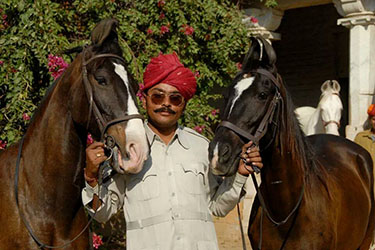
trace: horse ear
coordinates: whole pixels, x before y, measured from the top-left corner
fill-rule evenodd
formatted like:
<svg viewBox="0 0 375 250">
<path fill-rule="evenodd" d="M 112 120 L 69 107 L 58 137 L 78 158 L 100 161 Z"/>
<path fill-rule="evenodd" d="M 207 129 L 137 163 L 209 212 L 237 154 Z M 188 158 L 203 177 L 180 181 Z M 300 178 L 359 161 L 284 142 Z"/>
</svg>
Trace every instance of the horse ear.
<svg viewBox="0 0 375 250">
<path fill-rule="evenodd" d="M 270 43 L 263 38 L 261 37 L 252 37 L 250 38 L 251 42 L 251 46 L 244 59 L 242 69 L 247 72 L 258 68 L 261 66 L 266 68 L 273 67 L 276 62 L 276 54 Z"/>
<path fill-rule="evenodd" d="M 329 87 L 330 89 L 330 80 L 328 80 L 324 82 L 321 87 L 321 91 L 322 93 L 325 92 Z"/>
<path fill-rule="evenodd" d="M 99 47 L 103 46 L 104 43 L 109 40 L 109 42 L 116 42 L 118 41 L 118 37 L 116 29 L 118 25 L 118 21 L 115 19 L 109 18 L 103 20 L 97 24 L 91 33 L 91 40 L 94 46 Z"/>
<path fill-rule="evenodd" d="M 341 88 L 340 84 L 335 80 L 330 81 L 332 82 L 332 87 L 334 91 L 339 92 L 340 92 Z"/>
</svg>

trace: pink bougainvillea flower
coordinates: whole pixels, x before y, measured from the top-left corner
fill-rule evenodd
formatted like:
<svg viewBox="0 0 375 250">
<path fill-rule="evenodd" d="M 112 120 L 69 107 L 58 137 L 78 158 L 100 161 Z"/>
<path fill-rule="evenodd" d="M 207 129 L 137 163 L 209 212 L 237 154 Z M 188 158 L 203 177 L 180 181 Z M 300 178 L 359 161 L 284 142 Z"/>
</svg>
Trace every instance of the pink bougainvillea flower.
<svg viewBox="0 0 375 250">
<path fill-rule="evenodd" d="M 0 150 L 2 150 L 6 148 L 7 144 L 7 142 L 5 141 L 0 140 Z"/>
<path fill-rule="evenodd" d="M 211 112 L 212 115 L 215 116 L 217 115 L 219 111 L 217 109 L 213 109 Z"/>
<path fill-rule="evenodd" d="M 4 63 L 4 61 L 0 60 L 0 65 L 1 67 Z"/>
<path fill-rule="evenodd" d="M 160 32 L 162 35 L 169 32 L 169 28 L 168 27 L 163 25 L 164 26 L 161 26 Z"/>
<path fill-rule="evenodd" d="M 64 60 L 62 57 L 55 56 L 51 54 L 49 55 L 48 56 L 48 65 L 49 71 L 55 80 L 60 76 L 69 65 Z"/>
<path fill-rule="evenodd" d="M 18 70 L 12 67 L 11 70 L 12 73 L 16 73 Z"/>
<path fill-rule="evenodd" d="M 163 0 L 158 1 L 158 4 L 157 4 L 159 8 L 161 8 L 165 5 L 165 1 Z"/>
<path fill-rule="evenodd" d="M 86 140 L 87 146 L 92 144 L 94 141 L 94 139 L 93 139 L 91 134 L 89 132 L 87 136 L 87 142 Z"/>
<path fill-rule="evenodd" d="M 26 113 L 23 113 L 22 118 L 25 122 L 26 121 L 30 120 L 30 116 Z"/>
<path fill-rule="evenodd" d="M 194 76 L 197 78 L 201 77 L 200 76 L 200 72 L 199 71 L 195 71 Z"/>
<path fill-rule="evenodd" d="M 198 126 L 200 125 L 196 126 L 195 125 L 194 130 L 197 131 L 198 133 L 202 133 L 205 127 L 204 125 Z"/>
<path fill-rule="evenodd" d="M 144 88 L 144 84 L 140 83 L 139 84 L 139 89 L 136 95 L 139 99 L 140 100 L 142 100 L 142 93 Z"/>
<path fill-rule="evenodd" d="M 93 233 L 93 245 L 94 249 L 98 249 L 101 245 L 103 245 L 102 237 L 101 236 L 96 234 L 97 233 Z"/>
<path fill-rule="evenodd" d="M 162 11 L 159 16 L 160 21 L 161 20 L 165 18 L 165 15 Z"/>
<path fill-rule="evenodd" d="M 188 25 L 183 25 L 182 28 L 183 26 L 183 31 L 185 35 L 192 35 L 194 32 L 194 28 Z"/>
<path fill-rule="evenodd" d="M 7 15 L 5 14 L 4 15 L 3 13 L 2 18 L 4 21 L 7 17 Z"/>
<path fill-rule="evenodd" d="M 250 20 L 252 23 L 258 23 L 258 19 L 254 17 L 251 17 Z"/>
<path fill-rule="evenodd" d="M 147 30 L 147 34 L 152 34 L 153 32 L 154 31 L 150 28 L 148 29 Z"/>
<path fill-rule="evenodd" d="M 238 62 L 237 64 L 236 62 L 236 65 L 239 71 L 240 70 L 242 69 L 242 64 Z"/>
</svg>

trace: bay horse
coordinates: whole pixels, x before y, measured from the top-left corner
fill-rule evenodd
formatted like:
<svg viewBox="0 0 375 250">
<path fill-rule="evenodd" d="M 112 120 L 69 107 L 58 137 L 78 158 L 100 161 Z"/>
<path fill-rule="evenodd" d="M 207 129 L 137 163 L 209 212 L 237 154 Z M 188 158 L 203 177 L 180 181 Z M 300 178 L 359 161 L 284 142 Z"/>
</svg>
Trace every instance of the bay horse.
<svg viewBox="0 0 375 250">
<path fill-rule="evenodd" d="M 314 134 L 323 133 L 331 134 L 339 136 L 339 131 L 341 116 L 343 108 L 339 93 L 341 88 L 338 82 L 334 80 L 327 80 L 322 84 L 321 89 L 321 93 L 320 100 L 317 107 L 315 108 L 308 106 L 304 106 L 296 108 L 295 111 L 298 120 L 305 135 L 310 135 Z"/>
<path fill-rule="evenodd" d="M 276 54 L 271 45 L 262 38 L 252 38 L 251 47 L 244 60 L 243 67 L 234 79 L 225 96 L 225 106 L 220 115 L 222 120 L 209 147 L 212 172 L 217 175 L 228 176 L 235 174 L 241 155 L 241 147 L 250 140 L 259 146 L 264 166 L 260 172 L 261 183 L 251 210 L 248 234 L 253 249 L 344 250 L 368 249 L 374 236 L 375 217 L 374 213 L 373 168 L 370 154 L 360 146 L 342 137 L 324 134 L 305 137 L 295 117 L 293 104 L 275 65 Z M 253 173 L 251 178 L 256 179 Z"/>
<path fill-rule="evenodd" d="M 0 153 L 0 195 L 2 200 L 0 204 L 0 250 L 15 249 L 21 250 L 58 248 L 63 249 L 90 249 L 88 230 L 84 230 L 88 222 L 81 200 L 81 190 L 84 186 L 83 169 L 85 165 L 85 150 L 88 131 L 97 140 L 104 138 L 113 138 L 118 154 L 123 160 L 117 164 L 117 172 L 139 173 L 148 154 L 148 147 L 143 126 L 142 117 L 139 112 L 135 97 L 137 86 L 128 72 L 118 41 L 116 29 L 118 22 L 113 19 L 104 19 L 91 32 L 91 46 L 85 46 L 59 79 L 52 85 L 35 114 L 22 140 Z"/>
</svg>

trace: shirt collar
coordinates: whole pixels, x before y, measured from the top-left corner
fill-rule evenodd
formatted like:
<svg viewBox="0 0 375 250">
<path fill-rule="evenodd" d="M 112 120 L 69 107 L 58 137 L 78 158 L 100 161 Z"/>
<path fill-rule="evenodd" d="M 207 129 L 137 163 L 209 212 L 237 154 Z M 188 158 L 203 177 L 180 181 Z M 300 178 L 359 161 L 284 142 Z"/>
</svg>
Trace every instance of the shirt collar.
<svg viewBox="0 0 375 250">
<path fill-rule="evenodd" d="M 174 140 L 178 140 L 179 144 L 186 149 L 189 149 L 190 146 L 187 138 L 186 133 L 183 126 L 178 125 L 178 126 L 173 137 L 171 141 L 172 144 Z M 148 125 L 148 121 L 146 119 L 145 124 L 145 130 L 148 141 L 151 147 L 156 138 L 158 138 L 160 137 L 156 134 L 152 130 Z"/>
</svg>

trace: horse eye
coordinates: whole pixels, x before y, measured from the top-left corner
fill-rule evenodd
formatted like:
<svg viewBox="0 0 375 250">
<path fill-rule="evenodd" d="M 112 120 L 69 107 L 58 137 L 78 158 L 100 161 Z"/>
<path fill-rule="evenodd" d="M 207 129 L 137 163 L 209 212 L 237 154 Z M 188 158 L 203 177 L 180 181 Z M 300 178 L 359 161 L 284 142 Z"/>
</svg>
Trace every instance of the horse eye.
<svg viewBox="0 0 375 250">
<path fill-rule="evenodd" d="M 95 78 L 98 83 L 99 84 L 105 86 L 106 85 L 106 81 L 105 77 L 101 76 L 95 76 Z"/>
<path fill-rule="evenodd" d="M 259 99 L 261 100 L 265 100 L 267 98 L 267 94 L 265 92 L 261 92 L 258 96 Z"/>
</svg>

